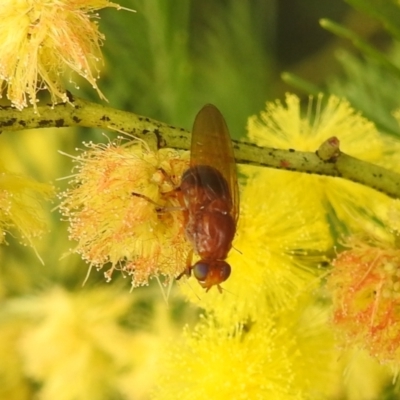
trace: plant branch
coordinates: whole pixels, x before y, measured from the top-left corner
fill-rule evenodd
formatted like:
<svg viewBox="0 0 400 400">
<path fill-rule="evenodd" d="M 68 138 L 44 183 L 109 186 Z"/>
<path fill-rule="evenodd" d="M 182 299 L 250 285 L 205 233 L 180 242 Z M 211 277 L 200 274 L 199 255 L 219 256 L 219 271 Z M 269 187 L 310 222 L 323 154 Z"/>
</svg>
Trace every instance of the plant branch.
<svg viewBox="0 0 400 400">
<path fill-rule="evenodd" d="M 40 128 L 82 126 L 116 130 L 131 134 L 147 142 L 151 148 L 171 148 L 187 150 L 190 148 L 190 132 L 184 129 L 174 127 L 158 121 L 129 112 L 113 109 L 113 108 L 70 96 L 69 102 L 52 106 L 48 105 L 38 107 L 36 112 L 32 107 L 19 111 L 10 107 L 0 107 L 0 131 L 11 131 Z M 341 152 L 339 148 L 339 141 L 334 137 L 323 143 L 316 153 L 298 151 L 291 149 L 285 150 L 262 147 L 249 143 L 234 141 L 235 158 L 238 163 L 254 165 L 342 178 L 368 186 L 384 193 L 393 198 L 400 198 L 400 175 L 394 172 L 347 155 Z"/>
</svg>

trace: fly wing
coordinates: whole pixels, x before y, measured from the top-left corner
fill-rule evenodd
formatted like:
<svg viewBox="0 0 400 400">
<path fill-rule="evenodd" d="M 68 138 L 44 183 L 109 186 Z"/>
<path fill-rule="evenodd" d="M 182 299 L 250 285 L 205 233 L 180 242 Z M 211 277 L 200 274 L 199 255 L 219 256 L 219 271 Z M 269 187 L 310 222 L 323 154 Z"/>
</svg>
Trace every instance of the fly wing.
<svg viewBox="0 0 400 400">
<path fill-rule="evenodd" d="M 211 104 L 207 104 L 200 110 L 195 119 L 192 131 L 190 167 L 201 166 L 211 166 L 220 172 L 226 181 L 228 185 L 232 202 L 232 209 L 231 213 L 236 224 L 239 214 L 239 198 L 237 172 L 232 143 L 226 123 L 224 118 L 218 109 Z M 207 182 L 207 177 L 204 177 L 204 182 Z"/>
</svg>

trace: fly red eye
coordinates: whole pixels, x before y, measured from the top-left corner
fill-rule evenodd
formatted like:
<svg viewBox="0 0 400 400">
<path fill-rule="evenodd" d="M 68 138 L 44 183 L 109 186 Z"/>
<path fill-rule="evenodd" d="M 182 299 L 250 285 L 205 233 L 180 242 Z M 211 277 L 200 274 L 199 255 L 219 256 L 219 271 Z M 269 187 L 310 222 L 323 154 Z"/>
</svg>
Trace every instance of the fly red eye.
<svg viewBox="0 0 400 400">
<path fill-rule="evenodd" d="M 202 282 L 205 281 L 209 272 L 209 265 L 210 264 L 200 261 L 193 266 L 193 273 L 196 279 Z"/>
<path fill-rule="evenodd" d="M 220 276 L 221 282 L 227 280 L 231 273 L 231 268 L 229 264 L 225 262 L 222 262 L 224 263 L 220 265 Z"/>
<path fill-rule="evenodd" d="M 205 284 L 210 285 L 218 284 L 227 280 L 231 273 L 231 267 L 227 262 L 220 260 L 208 262 L 200 260 L 193 267 L 193 273 L 196 279 L 200 282 Z"/>
</svg>

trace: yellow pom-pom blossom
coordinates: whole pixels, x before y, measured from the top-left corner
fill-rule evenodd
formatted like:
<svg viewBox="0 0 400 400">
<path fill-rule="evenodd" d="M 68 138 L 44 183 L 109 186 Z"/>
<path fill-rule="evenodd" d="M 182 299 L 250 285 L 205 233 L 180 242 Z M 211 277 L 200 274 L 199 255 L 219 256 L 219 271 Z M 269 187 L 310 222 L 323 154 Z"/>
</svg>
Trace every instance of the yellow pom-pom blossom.
<svg viewBox="0 0 400 400">
<path fill-rule="evenodd" d="M 351 349 L 342 350 L 337 360 L 343 367 L 343 372 L 337 386 L 335 399 L 363 400 L 370 399 L 380 399 L 384 398 L 383 393 L 387 392 L 392 394 L 393 398 L 398 398 L 398 389 L 393 384 L 393 372 L 389 366 L 381 364 L 366 351 L 353 346 Z M 394 393 L 391 393 L 392 389 Z"/>
<path fill-rule="evenodd" d="M 56 399 L 61 400 L 99 400 L 115 398 L 138 399 L 147 399 L 154 382 L 154 375 L 158 368 L 156 361 L 161 353 L 165 339 L 176 335 L 176 329 L 172 324 L 167 305 L 161 300 L 153 305 L 152 318 L 144 313 L 142 308 L 136 306 L 136 302 L 150 304 L 148 294 L 131 294 L 116 285 L 73 293 L 57 287 L 38 295 L 12 301 L 7 304 L 8 318 L 23 319 L 25 323 L 24 331 L 14 345 L 18 350 L 19 358 L 24 370 L 25 377 L 37 384 L 35 388 L 37 398 L 44 400 Z"/>
<path fill-rule="evenodd" d="M 7 97 L 17 109 L 21 109 L 27 106 L 29 102 L 35 106 L 37 101 L 36 96 L 38 91 L 47 89 L 50 93 L 53 104 L 58 100 L 67 101 L 67 96 L 62 84 L 63 74 L 67 71 L 73 71 L 85 78 L 99 94 L 103 98 L 92 71 L 98 76 L 98 66 L 102 60 L 100 49 L 101 42 L 103 35 L 99 33 L 97 24 L 92 19 L 94 10 L 109 7 L 119 8 L 118 5 L 107 0 L 2 0 L 0 6 L 0 86 L 2 90 L 7 86 Z"/>
<path fill-rule="evenodd" d="M 222 295 L 216 290 L 211 290 L 205 295 L 194 279 L 189 281 L 190 286 L 183 280 L 180 286 L 186 295 L 194 302 L 217 315 L 219 321 L 231 322 L 232 318 L 237 322 L 249 319 L 256 321 L 261 310 L 273 312 L 289 306 L 300 292 L 309 290 L 310 285 L 314 284 L 323 269 L 317 267 L 326 260 L 325 253 L 332 244 L 327 223 L 324 219 L 308 206 L 309 202 L 308 192 L 304 192 L 300 186 L 296 184 L 296 176 L 285 172 L 251 167 L 241 167 L 240 171 L 248 176 L 241 192 L 241 208 L 237 234 L 228 261 L 232 268 L 231 276 L 222 286 L 225 290 Z"/>
<path fill-rule="evenodd" d="M 334 311 L 333 323 L 339 328 L 342 335 L 348 343 L 366 349 L 370 354 L 381 362 L 390 362 L 398 368 L 400 360 L 400 278 L 399 270 L 400 260 L 400 252 L 393 243 L 377 240 L 363 241 L 359 238 L 353 237 L 346 242 L 349 249 L 339 254 L 334 263 L 334 268 L 328 280 L 328 285 L 332 295 Z"/>
<path fill-rule="evenodd" d="M 184 237 L 183 214 L 180 210 L 180 204 L 174 191 L 178 186 L 183 172 L 188 166 L 188 161 L 182 158 L 182 152 L 166 149 L 155 152 L 145 148 L 144 144 L 138 141 L 122 144 L 118 142 L 105 145 L 88 144 L 89 149 L 76 158 L 78 165 L 72 183 L 73 187 L 62 194 L 61 210 L 70 222 L 69 237 L 78 243 L 73 251 L 79 253 L 90 265 L 99 269 L 109 262 L 112 267 L 105 273 L 107 278 L 111 278 L 113 270 L 120 269 L 132 275 L 132 286 L 146 285 L 151 277 L 163 275 L 169 278 L 177 277 L 185 268 L 187 255 L 190 248 Z"/>
<path fill-rule="evenodd" d="M 42 235 L 47 228 L 46 216 L 43 207 L 43 201 L 51 198 L 54 194 L 54 187 L 48 184 L 37 182 L 27 177 L 9 172 L 4 166 L 0 164 L 0 242 L 6 241 L 6 234 L 11 231 L 19 233 L 22 243 L 33 245 L 33 239 Z"/>
<path fill-rule="evenodd" d="M 211 317 L 204 319 L 193 329 L 184 331 L 183 338 L 167 347 L 161 370 L 161 374 L 157 382 L 158 389 L 155 396 L 156 400 L 239 399 L 271 399 L 278 400 L 323 399 L 332 393 L 336 375 L 336 357 L 333 345 L 333 339 L 327 321 L 327 312 L 308 306 L 310 299 L 298 303 L 294 310 L 274 318 L 265 313 L 258 321 L 229 326 L 221 325 Z"/>
<path fill-rule="evenodd" d="M 324 141 L 334 136 L 340 140 L 340 148 L 343 152 L 366 161 L 382 165 L 385 152 L 384 143 L 373 123 L 367 120 L 354 110 L 347 101 L 333 96 L 326 99 L 319 97 L 316 103 L 314 116 L 312 112 L 314 107 L 311 100 L 309 104 L 308 111 L 304 116 L 302 112 L 299 98 L 291 94 L 287 94 L 285 106 L 279 102 L 267 103 L 266 110 L 258 117 L 251 117 L 248 124 L 248 133 L 250 138 L 260 145 L 284 149 L 293 148 L 297 150 L 315 152 Z M 390 200 L 384 195 L 364 186 L 341 179 L 303 174 L 298 173 L 297 182 L 309 196 L 310 202 L 309 207 L 318 212 L 325 214 L 327 205 L 330 205 L 338 218 L 347 226 L 359 230 L 364 230 L 366 224 L 371 224 L 371 217 L 386 204 L 386 208 Z"/>
<path fill-rule="evenodd" d="M 25 332 L 29 324 L 27 320 L 15 319 L 8 315 L 5 319 L 3 313 L 0 325 L 0 359 L 2 360 L 0 366 L 0 379 L 2 383 L 0 386 L 0 398 L 10 400 L 27 400 L 32 399 L 33 395 L 32 386 L 26 377 L 19 350 L 18 345 L 21 339 L 21 332 Z M 5 311 L 5 301 L 2 299 L 2 310 Z"/>
</svg>

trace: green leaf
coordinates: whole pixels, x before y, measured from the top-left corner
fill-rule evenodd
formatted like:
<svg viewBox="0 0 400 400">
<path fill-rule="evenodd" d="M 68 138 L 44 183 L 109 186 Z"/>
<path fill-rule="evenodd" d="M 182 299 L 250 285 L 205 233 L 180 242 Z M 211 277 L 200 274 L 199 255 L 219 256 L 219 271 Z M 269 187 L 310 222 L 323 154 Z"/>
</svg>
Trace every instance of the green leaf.
<svg viewBox="0 0 400 400">
<path fill-rule="evenodd" d="M 386 55 L 375 48 L 362 39 L 359 35 L 341 25 L 327 19 L 320 19 L 320 25 L 327 30 L 341 37 L 351 40 L 353 44 L 365 54 L 373 58 L 380 64 L 386 68 L 391 72 L 399 77 L 400 77 L 400 68 L 390 61 Z"/>
<path fill-rule="evenodd" d="M 400 6 L 395 1 L 391 0 L 345 0 L 355 8 L 360 10 L 381 21 L 385 28 L 398 40 L 400 40 Z"/>
</svg>

